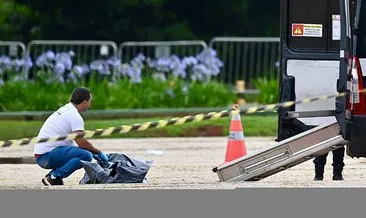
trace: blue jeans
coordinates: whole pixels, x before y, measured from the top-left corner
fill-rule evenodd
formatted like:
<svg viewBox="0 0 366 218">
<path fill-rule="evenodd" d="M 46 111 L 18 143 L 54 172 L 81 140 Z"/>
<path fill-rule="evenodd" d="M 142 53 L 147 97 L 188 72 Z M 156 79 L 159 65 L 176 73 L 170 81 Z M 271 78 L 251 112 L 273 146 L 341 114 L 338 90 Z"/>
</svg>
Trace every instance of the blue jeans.
<svg viewBox="0 0 366 218">
<path fill-rule="evenodd" d="M 36 163 L 41 167 L 45 169 L 52 169 L 51 172 L 52 175 L 59 178 L 65 178 L 72 174 L 75 171 L 82 168 L 80 160 L 87 161 L 92 161 L 93 156 L 91 152 L 81 148 L 74 146 L 61 146 L 56 148 L 51 151 L 41 155 L 41 156 L 36 159 Z"/>
</svg>

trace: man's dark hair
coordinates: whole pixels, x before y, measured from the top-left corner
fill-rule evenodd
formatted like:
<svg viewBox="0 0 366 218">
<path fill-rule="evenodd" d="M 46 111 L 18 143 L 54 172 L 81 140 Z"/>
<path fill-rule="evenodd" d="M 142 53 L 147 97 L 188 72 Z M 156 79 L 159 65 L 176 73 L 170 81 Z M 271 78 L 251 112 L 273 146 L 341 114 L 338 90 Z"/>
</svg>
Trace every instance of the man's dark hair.
<svg viewBox="0 0 366 218">
<path fill-rule="evenodd" d="M 84 101 L 84 100 L 87 101 L 90 99 L 91 94 L 90 90 L 86 88 L 78 87 L 79 88 L 75 88 L 73 92 L 71 97 L 70 102 L 75 104 L 78 105 Z"/>
</svg>

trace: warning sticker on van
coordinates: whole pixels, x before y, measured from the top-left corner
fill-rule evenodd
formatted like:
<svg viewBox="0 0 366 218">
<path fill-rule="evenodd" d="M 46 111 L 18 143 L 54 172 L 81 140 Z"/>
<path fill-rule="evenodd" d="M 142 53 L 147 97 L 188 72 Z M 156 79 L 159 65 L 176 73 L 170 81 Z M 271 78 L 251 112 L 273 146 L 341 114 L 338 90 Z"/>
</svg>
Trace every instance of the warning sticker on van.
<svg viewBox="0 0 366 218">
<path fill-rule="evenodd" d="M 332 40 L 340 40 L 341 32 L 340 15 L 332 15 Z"/>
<path fill-rule="evenodd" d="M 322 24 L 303 24 L 293 23 L 292 26 L 292 36 L 297 37 L 322 37 Z"/>
</svg>

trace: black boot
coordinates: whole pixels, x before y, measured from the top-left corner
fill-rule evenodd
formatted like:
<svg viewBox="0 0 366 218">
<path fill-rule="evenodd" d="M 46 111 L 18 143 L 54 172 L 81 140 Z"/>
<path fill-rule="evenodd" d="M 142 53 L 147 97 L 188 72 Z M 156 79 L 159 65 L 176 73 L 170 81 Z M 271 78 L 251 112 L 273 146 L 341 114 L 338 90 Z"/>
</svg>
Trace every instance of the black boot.
<svg viewBox="0 0 366 218">
<path fill-rule="evenodd" d="M 343 175 L 342 177 L 343 165 L 334 165 L 333 168 L 333 180 L 344 180 Z"/>
<path fill-rule="evenodd" d="M 315 174 L 314 181 L 322 181 L 323 179 L 324 170 L 324 166 L 322 165 L 315 165 Z"/>
<path fill-rule="evenodd" d="M 341 147 L 333 151 L 333 180 L 343 180 L 342 172 L 343 170 L 344 164 L 345 166 L 343 159 L 344 161 L 344 152 L 345 148 L 343 147 Z"/>
</svg>

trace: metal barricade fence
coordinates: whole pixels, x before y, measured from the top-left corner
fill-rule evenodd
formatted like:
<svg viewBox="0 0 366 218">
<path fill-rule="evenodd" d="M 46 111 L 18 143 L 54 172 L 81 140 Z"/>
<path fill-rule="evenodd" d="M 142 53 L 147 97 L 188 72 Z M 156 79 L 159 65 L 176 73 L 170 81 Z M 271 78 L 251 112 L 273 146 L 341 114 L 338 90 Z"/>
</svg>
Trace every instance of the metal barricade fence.
<svg viewBox="0 0 366 218">
<path fill-rule="evenodd" d="M 24 62 L 24 56 L 26 51 L 26 47 L 24 43 L 16 41 L 0 41 L 0 79 L 1 81 L 10 79 L 10 74 L 6 73 L 6 68 L 11 69 L 12 73 L 11 72 L 12 76 L 15 76 L 21 78 L 25 78 L 26 76 L 25 72 L 28 68 L 26 64 L 22 63 Z M 15 72 L 18 75 L 14 75 Z M 9 68 L 6 67 L 11 67 Z"/>
<path fill-rule="evenodd" d="M 21 42 L 14 42 L 0 41 L 0 56 L 4 55 L 14 59 L 29 56 L 33 63 L 33 67 L 29 73 L 25 68 L 25 75 L 33 75 L 36 70 L 36 60 L 41 54 L 50 50 L 54 52 L 66 52 L 73 51 L 74 55 L 73 60 L 73 65 L 88 64 L 95 60 L 108 58 L 113 56 L 118 57 L 123 64 L 128 62 L 141 53 L 147 57 L 156 58 L 174 54 L 180 57 L 194 56 L 201 52 L 208 47 L 204 41 L 198 40 L 166 41 L 157 41 L 125 42 L 121 43 L 119 47 L 112 41 L 65 41 L 37 40 L 31 42 L 26 46 Z M 221 73 L 217 76 L 217 80 L 228 83 L 235 83 L 236 80 L 244 80 L 250 85 L 252 79 L 260 77 L 273 78 L 277 76 L 277 70 L 276 63 L 279 59 L 279 38 L 269 37 L 260 37 L 256 38 L 244 37 L 215 37 L 209 42 L 209 47 L 217 51 L 217 55 L 224 63 Z"/>
<path fill-rule="evenodd" d="M 100 59 L 107 59 L 111 57 L 118 57 L 118 48 L 116 43 L 112 41 L 64 41 L 42 40 L 36 40 L 30 42 L 27 47 L 27 54 L 32 60 L 35 64 L 37 59 L 41 54 L 50 50 L 55 53 L 64 52 L 68 52 L 72 51 L 74 54 L 73 60 L 73 65 L 88 64 L 93 61 Z M 33 74 L 35 70 L 35 66 L 32 70 L 31 74 Z M 32 75 L 29 76 L 32 77 Z"/>
<path fill-rule="evenodd" d="M 145 41 L 137 42 L 133 41 L 121 43 L 119 47 L 119 56 L 122 63 L 127 63 L 139 54 L 143 54 L 145 57 L 156 58 L 172 55 L 176 55 L 180 58 L 190 56 L 194 56 L 201 52 L 207 48 L 207 44 L 203 41 L 191 40 L 184 40 L 182 41 Z"/>
<path fill-rule="evenodd" d="M 280 44 L 280 39 L 275 37 L 260 37 L 256 38 L 246 37 L 217 37 L 210 40 L 209 47 L 217 51 L 217 56 L 223 61 L 224 65 L 220 73 L 217 77 L 218 80 L 228 83 L 233 83 L 237 80 L 244 80 L 250 87 L 253 78 L 265 77 L 270 79 L 277 77 L 277 69 L 276 64 L 279 60 L 280 52 L 279 48 Z"/>
<path fill-rule="evenodd" d="M 15 41 L 0 41 L 0 56 L 7 56 L 11 58 L 16 58 L 20 59 L 23 58 L 24 55 L 26 50 L 26 47 L 24 43 Z"/>
</svg>

